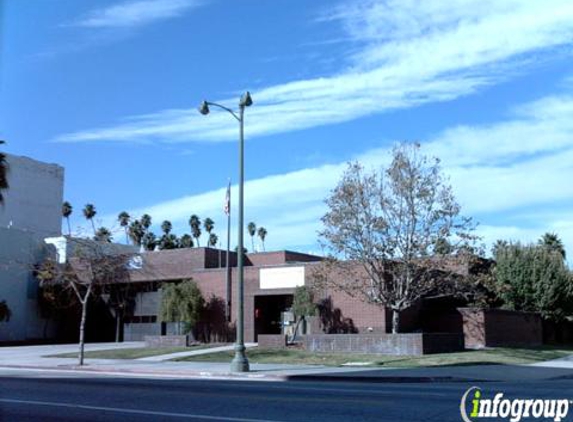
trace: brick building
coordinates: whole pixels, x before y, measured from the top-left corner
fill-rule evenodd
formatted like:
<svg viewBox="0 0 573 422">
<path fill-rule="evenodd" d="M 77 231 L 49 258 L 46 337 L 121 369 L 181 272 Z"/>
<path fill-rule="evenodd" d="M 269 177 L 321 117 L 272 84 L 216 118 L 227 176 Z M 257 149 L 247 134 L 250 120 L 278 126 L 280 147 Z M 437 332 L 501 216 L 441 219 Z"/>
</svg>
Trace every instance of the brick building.
<svg viewBox="0 0 573 422">
<path fill-rule="evenodd" d="M 151 252 L 141 254 L 142 264 L 141 269 L 131 270 L 131 281 L 137 291 L 134 317 L 124 326 L 125 340 L 141 339 L 144 335 L 173 333 L 174 327 L 169 324 L 162 324 L 157 320 L 160 298 L 160 283 L 194 279 L 208 302 L 213 296 L 224 302 L 227 295 L 226 284 L 225 252 L 217 249 L 203 248 L 189 248 Z M 247 254 L 244 264 L 244 279 L 245 341 L 256 341 L 258 334 L 279 334 L 282 329 L 281 314 L 291 307 L 295 287 L 311 284 L 313 267 L 323 259 L 317 256 L 288 251 Z M 332 292 L 317 300 L 327 299 L 324 303 L 329 303 L 344 308 L 344 312 L 337 308 L 328 309 L 331 319 L 326 323 L 335 326 L 337 331 L 341 333 L 346 323 L 348 331 L 364 330 L 373 325 L 379 330 L 385 330 L 385 314 L 379 307 L 358 302 L 339 293 Z M 236 279 L 237 281 L 236 254 L 232 251 L 230 259 L 232 287 L 231 292 L 231 316 L 234 321 L 237 302 Z"/>
<path fill-rule="evenodd" d="M 222 301 L 221 310 L 223 314 L 226 295 L 226 285 L 225 252 L 217 249 L 201 248 L 190 248 L 141 253 L 141 269 L 131 270 L 131 281 L 136 291 L 136 304 L 134 316 L 124 326 L 124 340 L 140 340 L 146 335 L 175 334 L 175 325 L 159 323 L 157 316 L 159 308 L 161 283 L 193 279 L 198 285 L 207 301 L 215 297 Z M 244 272 L 245 341 L 256 341 L 260 334 L 280 334 L 282 329 L 282 313 L 290 308 L 296 286 L 312 285 L 314 268 L 323 260 L 318 256 L 289 251 L 246 254 Z M 321 290 L 315 300 L 319 303 L 320 317 L 315 321 L 314 330 L 329 333 L 384 333 L 390 331 L 391 314 L 382 307 L 353 298 L 342 292 L 327 288 Z M 231 297 L 231 316 L 234 321 L 237 302 L 236 279 L 236 255 L 233 251 L 230 256 L 232 286 Z M 418 308 L 411 313 L 404 311 L 402 318 L 403 329 L 409 331 L 417 329 Z"/>
</svg>

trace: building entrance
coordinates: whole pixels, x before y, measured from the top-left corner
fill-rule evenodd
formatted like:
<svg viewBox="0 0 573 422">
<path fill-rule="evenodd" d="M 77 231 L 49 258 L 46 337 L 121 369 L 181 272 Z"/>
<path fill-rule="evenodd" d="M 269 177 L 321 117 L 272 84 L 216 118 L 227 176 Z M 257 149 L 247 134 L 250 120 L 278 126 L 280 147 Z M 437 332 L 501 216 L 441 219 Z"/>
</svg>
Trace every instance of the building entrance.
<svg viewBox="0 0 573 422">
<path fill-rule="evenodd" d="M 255 341 L 258 341 L 258 334 L 282 334 L 282 321 L 281 319 L 282 313 L 289 309 L 292 305 L 293 299 L 293 295 L 269 295 L 267 296 L 255 296 L 255 313 L 254 317 L 255 323 Z"/>
</svg>

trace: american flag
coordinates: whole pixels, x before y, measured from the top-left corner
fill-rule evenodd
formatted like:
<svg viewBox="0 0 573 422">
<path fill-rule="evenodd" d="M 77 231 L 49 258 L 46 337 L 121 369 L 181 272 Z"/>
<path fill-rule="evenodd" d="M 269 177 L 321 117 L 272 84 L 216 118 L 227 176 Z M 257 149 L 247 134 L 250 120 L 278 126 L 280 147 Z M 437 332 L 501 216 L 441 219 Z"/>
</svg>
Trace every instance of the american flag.
<svg viewBox="0 0 573 422">
<path fill-rule="evenodd" d="M 230 205 L 231 199 L 231 182 L 229 181 L 228 187 L 226 193 L 224 205 L 224 213 L 227 215 L 231 214 L 230 213 L 230 209 L 231 203 Z"/>
</svg>

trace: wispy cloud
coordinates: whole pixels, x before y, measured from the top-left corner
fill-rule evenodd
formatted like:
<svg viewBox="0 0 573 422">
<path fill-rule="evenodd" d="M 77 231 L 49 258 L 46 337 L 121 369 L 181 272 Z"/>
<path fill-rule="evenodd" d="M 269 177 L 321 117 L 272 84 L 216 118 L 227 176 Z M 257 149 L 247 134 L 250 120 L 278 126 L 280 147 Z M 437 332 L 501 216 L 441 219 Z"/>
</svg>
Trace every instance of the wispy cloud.
<svg viewBox="0 0 573 422">
<path fill-rule="evenodd" d="M 345 2 L 325 18 L 342 25 L 354 45 L 340 58 L 349 64 L 345 70 L 337 74 L 270 86 L 254 92 L 255 105 L 248 112 L 247 135 L 253 137 L 348 121 L 372 114 L 454 99 L 471 94 L 482 88 L 499 82 L 524 69 L 573 41 L 573 3 L 569 0 L 510 0 L 502 2 L 493 0 L 416 1 L 412 0 L 377 1 Z M 55 140 L 63 142 L 79 142 L 102 141 L 129 142 L 153 141 L 160 142 L 214 142 L 235 140 L 235 128 L 228 124 L 227 116 L 214 114 L 208 118 L 199 115 L 194 108 L 165 110 L 147 115 L 134 116 L 109 126 L 59 135 Z M 237 98 L 218 101 L 231 106 L 236 104 Z"/>
<path fill-rule="evenodd" d="M 514 108 L 511 119 L 484 126 L 461 126 L 444 130 L 422 145 L 426 153 L 440 157 L 466 215 L 475 216 L 481 223 L 478 229 L 488 243 L 500 238 L 527 241 L 533 241 L 545 231 L 557 231 L 562 237 L 567 247 L 573 250 L 573 216 L 556 208 L 558 205 L 573 206 L 573 137 L 573 124 L 570 118 L 573 107 L 573 98 L 565 94 L 559 97 L 548 97 Z M 317 250 L 317 232 L 321 227 L 320 218 L 326 210 L 323 200 L 335 185 L 347 164 L 339 162 L 248 181 L 246 185 L 246 218 L 265 226 L 269 232 L 267 245 L 271 248 L 298 248 Z M 146 212 L 152 215 L 158 224 L 164 219 L 170 219 L 179 233 L 188 230 L 187 221 L 191 213 L 212 217 L 216 222 L 217 231 L 222 234 L 225 226 L 222 210 L 225 187 L 220 189 L 161 203 L 130 212 L 136 216 Z M 390 158 L 388 147 L 379 147 L 348 158 L 358 160 L 370 167 L 386 166 Z M 108 220 L 112 223 L 116 218 L 109 215 Z"/>
<path fill-rule="evenodd" d="M 186 11 L 191 8 L 199 6 L 202 2 L 201 0 L 132 0 L 118 3 L 105 8 L 93 10 L 89 12 L 84 16 L 77 19 L 72 25 L 81 27 L 92 28 L 132 28 L 141 26 L 152 23 L 156 21 L 176 17 L 181 15 Z"/>
</svg>

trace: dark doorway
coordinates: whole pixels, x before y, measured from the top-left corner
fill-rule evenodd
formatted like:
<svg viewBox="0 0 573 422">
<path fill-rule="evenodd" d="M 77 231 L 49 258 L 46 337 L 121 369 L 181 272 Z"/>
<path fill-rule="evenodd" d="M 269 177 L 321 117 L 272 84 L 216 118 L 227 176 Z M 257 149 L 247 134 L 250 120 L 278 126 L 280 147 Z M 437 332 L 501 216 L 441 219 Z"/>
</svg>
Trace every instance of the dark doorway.
<svg viewBox="0 0 573 422">
<path fill-rule="evenodd" d="M 291 295 L 271 295 L 267 296 L 255 296 L 255 313 L 254 317 L 255 321 L 255 341 L 258 341 L 258 334 L 281 334 L 282 330 L 282 323 L 281 318 L 282 312 L 284 312 L 292 306 L 293 296 Z"/>
</svg>

